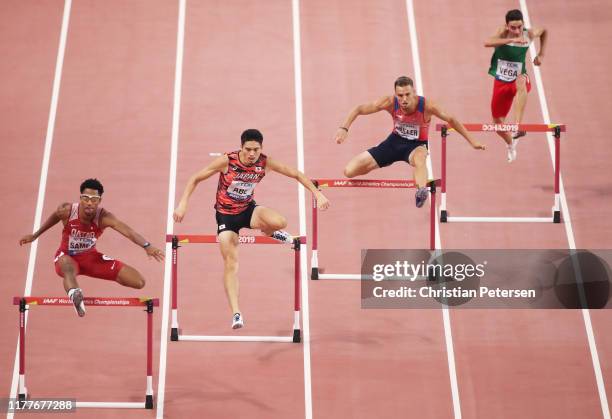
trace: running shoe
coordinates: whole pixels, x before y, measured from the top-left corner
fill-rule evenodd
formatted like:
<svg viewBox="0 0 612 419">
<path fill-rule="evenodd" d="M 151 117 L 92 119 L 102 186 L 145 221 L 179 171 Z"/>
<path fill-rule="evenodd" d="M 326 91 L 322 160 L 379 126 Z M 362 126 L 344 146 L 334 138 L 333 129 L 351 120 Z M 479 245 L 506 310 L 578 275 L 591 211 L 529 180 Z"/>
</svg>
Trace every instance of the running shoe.
<svg viewBox="0 0 612 419">
<path fill-rule="evenodd" d="M 525 136 L 526 136 L 526 131 L 518 131 L 514 133 L 513 134 L 512 136 L 513 140 L 517 140 L 522 137 Z"/>
<path fill-rule="evenodd" d="M 81 289 L 80 288 L 76 288 L 72 293 L 70 296 L 70 300 L 73 302 L 75 310 L 77 313 L 79 317 L 84 317 L 86 313 L 85 305 L 83 299 L 84 301 L 84 297 Z"/>
<path fill-rule="evenodd" d="M 428 192 L 427 187 L 421 187 L 423 188 L 418 188 L 415 195 L 416 199 L 416 207 L 419 208 L 423 206 L 426 201 L 428 196 Z"/>
<path fill-rule="evenodd" d="M 282 230 L 277 230 L 272 233 L 271 237 L 274 239 L 284 243 L 291 244 L 293 243 L 293 237 L 288 233 Z"/>
<path fill-rule="evenodd" d="M 241 313 L 236 313 L 233 315 L 232 322 L 232 329 L 239 329 L 243 327 L 244 325 L 243 317 L 242 317 Z"/>
</svg>

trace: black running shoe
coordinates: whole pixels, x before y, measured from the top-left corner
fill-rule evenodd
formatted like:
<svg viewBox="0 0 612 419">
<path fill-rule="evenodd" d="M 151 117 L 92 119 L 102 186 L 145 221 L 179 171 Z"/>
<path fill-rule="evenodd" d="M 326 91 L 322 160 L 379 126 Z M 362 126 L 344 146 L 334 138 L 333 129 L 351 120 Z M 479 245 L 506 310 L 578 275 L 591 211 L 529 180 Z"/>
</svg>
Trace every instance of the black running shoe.
<svg viewBox="0 0 612 419">
<path fill-rule="evenodd" d="M 428 192 L 427 187 L 421 187 L 423 188 L 418 188 L 415 195 L 416 199 L 416 207 L 419 208 L 423 206 L 426 201 L 428 196 Z"/>
</svg>

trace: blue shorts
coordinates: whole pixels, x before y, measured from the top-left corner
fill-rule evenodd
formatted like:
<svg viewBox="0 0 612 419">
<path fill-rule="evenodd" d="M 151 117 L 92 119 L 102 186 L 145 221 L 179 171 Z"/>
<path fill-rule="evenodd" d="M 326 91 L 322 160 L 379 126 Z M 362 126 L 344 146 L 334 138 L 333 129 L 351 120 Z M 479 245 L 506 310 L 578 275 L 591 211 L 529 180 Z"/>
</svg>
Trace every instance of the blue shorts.
<svg viewBox="0 0 612 419">
<path fill-rule="evenodd" d="M 407 140 L 392 132 L 385 140 L 378 145 L 367 150 L 372 156 L 377 163 L 379 167 L 386 167 L 397 161 L 403 161 L 408 162 L 409 154 L 415 149 L 420 146 L 428 147 L 428 141 L 412 140 Z"/>
</svg>

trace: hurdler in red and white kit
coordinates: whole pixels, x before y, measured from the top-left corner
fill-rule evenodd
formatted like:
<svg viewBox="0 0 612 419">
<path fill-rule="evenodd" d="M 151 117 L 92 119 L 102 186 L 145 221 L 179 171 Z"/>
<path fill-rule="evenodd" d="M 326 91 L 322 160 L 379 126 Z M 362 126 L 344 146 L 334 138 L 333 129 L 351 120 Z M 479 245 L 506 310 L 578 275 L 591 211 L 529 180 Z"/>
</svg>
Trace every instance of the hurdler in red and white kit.
<svg viewBox="0 0 612 419">
<path fill-rule="evenodd" d="M 99 206 L 104 189 L 101 183 L 96 179 L 87 179 L 80 186 L 80 201 L 76 203 L 63 203 L 57 209 L 43 224 L 35 233 L 27 235 L 21 238 L 20 245 L 32 242 L 54 225 L 61 221 L 64 225 L 61 242 L 54 259 L 56 273 L 63 278 L 64 287 L 74 305 L 78 315 L 82 318 L 86 312 L 83 300 L 83 293 L 76 280 L 76 276 L 83 275 L 113 281 L 128 287 L 139 289 L 144 287 L 145 281 L 142 275 L 134 268 L 122 262 L 97 251 L 96 243 L 106 227 L 110 227 L 145 249 L 148 256 L 160 261 L 164 260 L 164 255 L 162 251 L 152 245 L 130 227 L 112 214 Z"/>
</svg>

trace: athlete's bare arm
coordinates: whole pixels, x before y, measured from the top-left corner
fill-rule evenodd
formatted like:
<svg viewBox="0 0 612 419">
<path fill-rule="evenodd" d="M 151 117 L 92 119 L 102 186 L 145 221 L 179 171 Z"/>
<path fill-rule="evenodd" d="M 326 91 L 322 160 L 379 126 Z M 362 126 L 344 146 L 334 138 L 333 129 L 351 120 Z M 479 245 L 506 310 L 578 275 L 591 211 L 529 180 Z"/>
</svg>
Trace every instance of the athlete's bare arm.
<svg viewBox="0 0 612 419">
<path fill-rule="evenodd" d="M 493 36 L 487 39 L 484 44 L 485 47 L 496 47 L 513 43 L 526 44 L 530 41 L 522 36 L 514 38 L 508 37 L 508 30 L 504 27 L 500 27 Z"/>
<path fill-rule="evenodd" d="M 427 100 L 425 107 L 425 115 L 434 115 L 440 119 L 446 122 L 450 127 L 455 129 L 461 136 L 463 136 L 474 149 L 479 149 L 484 150 L 485 146 L 479 142 L 475 141 L 460 121 L 455 118 L 454 116 L 449 114 L 443 110 L 436 104 L 432 100 Z"/>
<path fill-rule="evenodd" d="M 374 101 L 359 105 L 351 110 L 349 114 L 341 126 L 338 128 L 334 138 L 336 143 L 340 144 L 344 142 L 348 136 L 348 131 L 351 125 L 358 116 L 363 115 L 367 115 L 384 110 L 390 111 L 393 104 L 393 96 L 384 96 Z"/>
<path fill-rule="evenodd" d="M 544 56 L 546 45 L 547 35 L 548 31 L 544 28 L 533 28 L 529 29 L 528 33 L 531 40 L 538 38 L 540 39 L 540 48 L 538 53 L 533 61 L 534 65 L 538 66 L 542 63 Z"/>
<path fill-rule="evenodd" d="M 199 183 L 209 178 L 217 173 L 224 173 L 227 171 L 229 163 L 229 159 L 226 154 L 215 159 L 203 169 L 191 176 L 186 185 L 185 189 L 177 207 L 174 212 L 173 217 L 175 222 L 181 222 L 183 219 L 187 210 L 188 201 L 190 197 Z"/>
<path fill-rule="evenodd" d="M 315 195 L 318 208 L 325 211 L 330 205 L 328 200 L 302 172 L 294 168 L 273 160 L 268 157 L 266 165 L 266 168 L 291 178 L 294 178 Z"/>
<path fill-rule="evenodd" d="M 21 238 L 19 242 L 20 246 L 34 241 L 35 240 L 46 231 L 61 221 L 66 221 L 69 217 L 71 209 L 71 203 L 62 203 L 48 218 L 35 233 L 26 235 Z"/>
<path fill-rule="evenodd" d="M 110 227 L 132 241 L 134 243 L 142 247 L 148 242 L 138 233 L 125 223 L 117 218 L 111 213 L 105 210 L 101 216 L 100 223 L 100 228 Z M 152 245 L 150 245 L 145 248 L 147 255 L 154 258 L 158 261 L 163 261 L 164 255 L 162 251 Z"/>
</svg>

